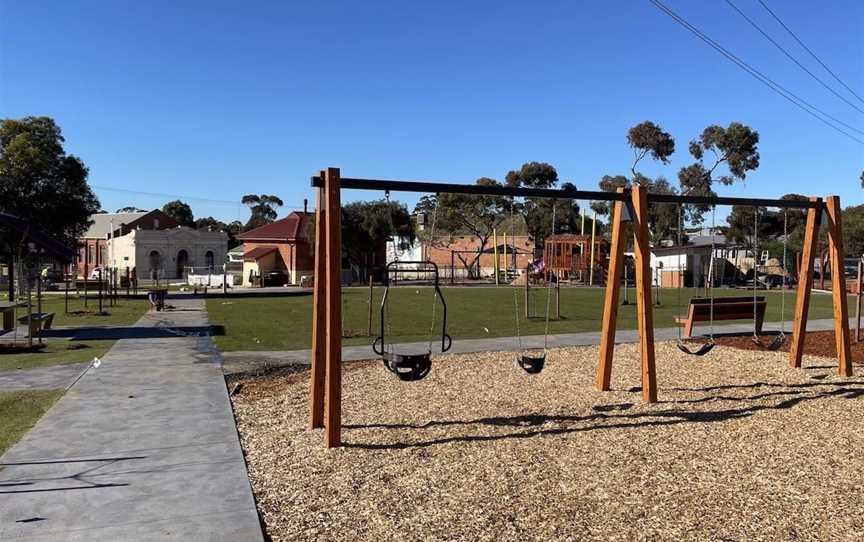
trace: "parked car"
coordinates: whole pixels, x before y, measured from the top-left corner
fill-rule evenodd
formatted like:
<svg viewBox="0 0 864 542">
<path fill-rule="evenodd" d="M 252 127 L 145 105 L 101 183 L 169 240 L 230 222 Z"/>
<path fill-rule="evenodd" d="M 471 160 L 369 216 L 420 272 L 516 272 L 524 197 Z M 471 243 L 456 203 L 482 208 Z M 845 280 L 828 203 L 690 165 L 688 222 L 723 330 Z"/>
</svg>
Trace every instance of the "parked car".
<svg viewBox="0 0 864 542">
<path fill-rule="evenodd" d="M 284 272 L 280 271 L 270 271 L 272 272 L 265 273 L 262 277 L 262 286 L 282 286 L 288 283 L 288 277 Z"/>
</svg>

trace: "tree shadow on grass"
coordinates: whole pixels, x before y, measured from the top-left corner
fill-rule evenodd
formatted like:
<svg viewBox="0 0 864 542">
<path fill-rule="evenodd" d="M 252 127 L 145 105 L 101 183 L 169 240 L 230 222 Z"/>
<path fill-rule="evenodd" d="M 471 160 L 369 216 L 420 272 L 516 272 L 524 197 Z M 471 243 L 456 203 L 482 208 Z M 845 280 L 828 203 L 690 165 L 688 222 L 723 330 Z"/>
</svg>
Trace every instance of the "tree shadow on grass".
<svg viewBox="0 0 864 542">
<path fill-rule="evenodd" d="M 753 384 L 721 386 L 691 389 L 678 387 L 672 391 L 688 391 L 692 392 L 765 387 L 786 389 L 740 397 L 719 395 L 690 400 L 667 401 L 668 404 L 689 404 L 712 401 L 748 402 L 771 397 L 788 397 L 778 403 L 769 405 L 752 405 L 708 411 L 656 410 L 633 413 L 619 412 L 630 407 L 604 410 L 586 415 L 557 415 L 529 414 L 505 417 L 488 417 L 468 420 L 431 421 L 424 424 L 367 424 L 345 425 L 345 429 L 428 429 L 438 427 L 473 426 L 511 427 L 524 430 L 492 435 L 463 435 L 416 442 L 392 443 L 344 443 L 344 447 L 375 450 L 420 448 L 462 442 L 480 442 L 562 435 L 594 431 L 635 428 L 671 426 L 690 423 L 714 423 L 749 417 L 759 412 L 789 409 L 801 403 L 836 397 L 855 399 L 864 395 L 864 382 L 846 382 L 834 384 L 819 382 L 783 385 L 758 382 Z M 588 424 L 575 427 L 569 426 L 541 429 L 547 423 L 568 424 Z M 812 393 L 813 387 L 830 388 L 818 393 Z"/>
</svg>

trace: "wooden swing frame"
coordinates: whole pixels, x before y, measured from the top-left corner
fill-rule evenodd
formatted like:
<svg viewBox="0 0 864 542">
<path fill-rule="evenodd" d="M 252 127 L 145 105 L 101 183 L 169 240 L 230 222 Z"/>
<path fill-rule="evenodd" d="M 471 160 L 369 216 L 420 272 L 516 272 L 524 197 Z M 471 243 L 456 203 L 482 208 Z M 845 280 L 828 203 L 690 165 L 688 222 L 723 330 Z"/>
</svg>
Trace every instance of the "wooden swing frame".
<svg viewBox="0 0 864 542">
<path fill-rule="evenodd" d="M 338 168 L 328 168 L 312 178 L 312 187 L 316 189 L 316 206 L 312 341 L 309 401 L 311 428 L 324 428 L 326 447 L 341 447 L 342 335 L 341 288 L 341 189 L 347 189 L 531 197 L 614 202 L 608 276 L 606 288 L 596 386 L 599 391 L 610 391 L 620 290 L 620 281 L 624 263 L 622 227 L 625 217 L 633 222 L 636 284 L 636 304 L 641 364 L 641 393 L 645 402 L 657 402 L 656 361 L 655 357 L 648 220 L 648 203 L 722 205 L 745 205 L 805 209 L 807 214 L 789 361 L 790 367 L 801 368 L 819 230 L 824 216 L 828 227 L 829 258 L 833 269 L 843 269 L 843 237 L 839 196 L 813 197 L 806 201 L 727 197 L 709 197 L 650 194 L 641 186 L 609 192 L 530 188 L 343 178 Z M 832 273 L 832 296 L 839 376 L 852 377 L 851 341 L 844 273 Z"/>
</svg>

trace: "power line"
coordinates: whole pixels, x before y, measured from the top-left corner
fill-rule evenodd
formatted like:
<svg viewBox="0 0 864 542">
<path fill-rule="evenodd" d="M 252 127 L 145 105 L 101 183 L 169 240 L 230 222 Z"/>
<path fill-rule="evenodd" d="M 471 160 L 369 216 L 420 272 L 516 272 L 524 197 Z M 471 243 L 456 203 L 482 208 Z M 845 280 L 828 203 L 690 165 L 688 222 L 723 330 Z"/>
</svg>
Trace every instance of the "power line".
<svg viewBox="0 0 864 542">
<path fill-rule="evenodd" d="M 725 57 L 775 92 L 824 124 L 860 144 L 864 145 L 864 141 L 829 122 L 826 118 L 830 119 L 854 131 L 864 135 L 864 131 L 858 129 L 817 108 L 772 80 L 754 68 L 696 28 L 658 0 L 649 0 L 653 5 L 677 22 L 704 42 L 719 52 Z"/>
<path fill-rule="evenodd" d="M 864 109 L 859 108 L 858 106 L 839 93 L 817 76 L 799 61 L 781 45 L 769 35 L 755 22 L 749 17 L 730 0 L 725 0 L 734 10 L 769 41 L 789 59 L 826 89 L 860 113 L 864 113 Z"/>
<path fill-rule="evenodd" d="M 172 198 L 184 200 L 224 204 L 231 205 L 240 208 L 246 207 L 239 201 L 223 200 L 193 196 L 187 196 L 175 194 L 152 192 L 95 185 L 91 185 L 91 187 L 98 190 L 102 190 L 120 192 L 164 198 Z M 283 205 L 282 208 L 287 209 L 301 209 L 304 207 L 300 205 L 289 206 L 291 205 Z"/>
<path fill-rule="evenodd" d="M 797 43 L 811 55 L 833 78 L 845 88 L 860 101 L 864 104 L 864 99 L 845 83 L 840 79 L 838 75 L 833 71 L 798 37 L 767 5 L 763 0 L 758 0 L 765 10 L 795 39 Z"/>
</svg>

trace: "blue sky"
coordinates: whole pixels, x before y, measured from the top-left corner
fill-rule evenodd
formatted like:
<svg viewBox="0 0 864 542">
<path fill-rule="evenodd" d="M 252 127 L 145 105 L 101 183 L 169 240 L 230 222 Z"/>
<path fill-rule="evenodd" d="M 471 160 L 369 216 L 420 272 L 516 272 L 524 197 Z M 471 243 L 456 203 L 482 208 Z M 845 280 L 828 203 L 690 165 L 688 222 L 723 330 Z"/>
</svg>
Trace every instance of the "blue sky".
<svg viewBox="0 0 864 542">
<path fill-rule="evenodd" d="M 548 161 L 579 188 L 592 189 L 603 174 L 627 174 L 632 155 L 624 137 L 629 126 L 650 118 L 675 136 L 679 148 L 669 166 L 647 165 L 643 172 L 675 179 L 679 168 L 691 162 L 685 145 L 707 125 L 741 121 L 760 131 L 762 166 L 742 184 L 719 190 L 725 194 L 775 197 L 787 192 L 841 195 L 845 204 L 864 203 L 858 177 L 864 167 L 864 147 L 827 128 L 764 87 L 643 0 L 590 2 L 137 2 L 129 1 L 27 2 L 0 0 L 0 116 L 50 115 L 62 125 L 69 151 L 80 156 L 90 168 L 90 180 L 108 211 L 127 205 L 154 208 L 176 195 L 184 196 L 197 216 L 214 215 L 225 220 L 246 219 L 249 213 L 236 202 L 246 192 L 279 194 L 290 209 L 312 195 L 307 178 L 323 166 L 341 167 L 344 176 L 470 182 L 483 175 L 499 179 L 528 160 Z M 722 1 L 667 0 L 668 6 L 791 91 L 863 131 L 864 116 L 836 98 L 797 68 Z M 856 91 L 864 97 L 864 2 L 850 0 L 825 3 L 766 0 L 779 16 Z M 827 82 L 837 86 L 754 0 L 733 1 Z M 369 193 L 348 193 L 346 199 L 380 197 Z"/>
</svg>

